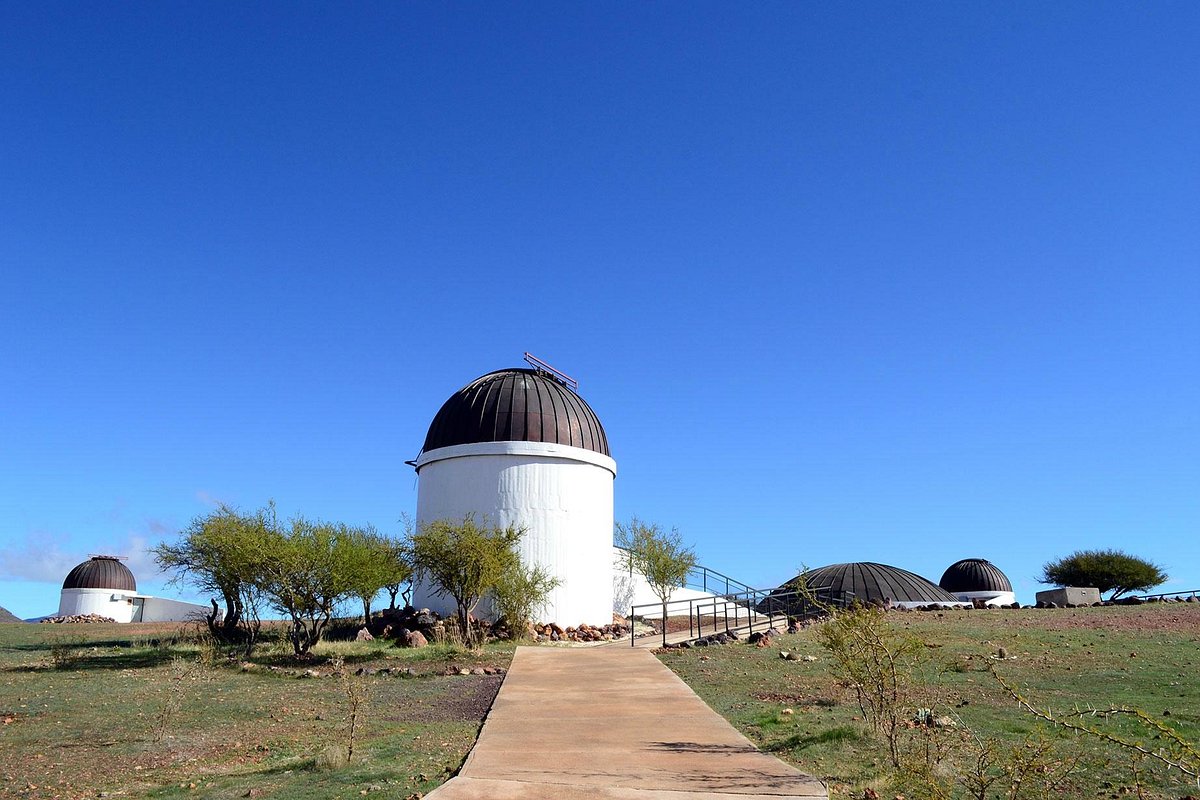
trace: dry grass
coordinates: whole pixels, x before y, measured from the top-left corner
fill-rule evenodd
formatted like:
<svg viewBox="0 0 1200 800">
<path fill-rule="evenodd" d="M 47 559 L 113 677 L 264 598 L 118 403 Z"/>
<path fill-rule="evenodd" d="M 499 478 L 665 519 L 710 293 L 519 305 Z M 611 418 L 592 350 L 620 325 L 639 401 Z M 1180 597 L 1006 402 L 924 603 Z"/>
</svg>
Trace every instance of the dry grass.
<svg viewBox="0 0 1200 800">
<path fill-rule="evenodd" d="M 1036 704 L 1062 710 L 1132 706 L 1168 723 L 1194 744 L 1200 737 L 1200 604 L 1110 608 L 891 614 L 893 625 L 920 638 L 926 650 L 923 705 L 951 716 L 987 739 L 1018 746 L 1043 727 L 1000 688 L 987 670 L 992 665 Z M 742 644 L 662 653 L 660 657 L 709 703 L 756 743 L 829 782 L 834 797 L 860 796 L 868 788 L 890 798 L 898 792 L 914 798 L 909 786 L 889 785 L 890 766 L 885 745 L 868 730 L 850 693 L 834 679 L 829 656 L 820 646 L 814 629 L 780 639 L 772 648 L 756 649 Z M 1139 790 L 1128 753 L 1096 741 L 1050 731 L 1058 756 L 1086 758 L 1088 768 L 1072 777 L 1068 790 L 1055 796 L 1094 798 L 1133 796 L 1171 800 L 1200 793 L 1183 775 L 1156 770 L 1146 762 Z M 778 658 L 781 649 L 813 656 L 815 661 L 789 661 Z M 1116 730 L 1132 735 L 1137 732 L 1124 721 L 1112 720 Z M 995 657 L 1002 646 L 1007 658 Z"/>
<path fill-rule="evenodd" d="M 206 666 L 201 643 L 189 632 L 170 625 L 83 625 L 70 629 L 72 655 L 66 664 L 54 652 L 64 632 L 60 626 L 0 624 L 0 797 L 74 798 L 95 797 L 242 797 L 253 788 L 254 796 L 297 798 L 348 796 L 380 791 L 402 798 L 432 789 L 456 770 L 472 745 L 501 680 L 499 676 L 445 675 L 449 667 L 508 666 L 512 648 L 488 648 L 476 654 L 443 646 L 411 652 L 382 643 L 330 643 L 303 664 L 287 658 L 283 647 L 263 647 L 261 661 L 244 671 L 240 663 L 222 658 L 215 667 Z M 416 674 L 360 677 L 372 710 L 356 719 L 354 762 L 330 766 L 327 749 L 345 745 L 348 719 L 345 683 L 331 675 L 330 655 L 342 657 L 351 673 L 360 667 L 410 669 Z M 321 677 L 301 677 L 311 668 Z"/>
</svg>

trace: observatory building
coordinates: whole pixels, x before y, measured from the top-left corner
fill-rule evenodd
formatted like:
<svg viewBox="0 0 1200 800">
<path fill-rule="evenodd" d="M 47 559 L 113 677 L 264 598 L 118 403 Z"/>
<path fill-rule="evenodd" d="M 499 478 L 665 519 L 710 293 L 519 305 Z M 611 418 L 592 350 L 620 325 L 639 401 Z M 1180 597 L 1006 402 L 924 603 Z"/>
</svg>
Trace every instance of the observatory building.
<svg viewBox="0 0 1200 800">
<path fill-rule="evenodd" d="M 806 586 L 813 591 L 825 590 L 864 603 L 889 603 L 896 607 L 914 607 L 932 604 L 963 605 L 958 598 L 919 575 L 893 566 L 871 562 L 853 562 L 829 565 L 802 573 Z M 790 581 L 771 593 L 787 594 L 795 589 Z"/>
<path fill-rule="evenodd" d="M 518 550 L 526 566 L 541 566 L 561 582 L 538 617 L 564 625 L 610 623 L 613 609 L 613 487 L 616 470 L 603 426 L 594 411 L 577 393 L 578 383 L 527 354 L 531 368 L 504 369 L 481 376 L 451 395 L 434 417 L 419 456 L 410 463 L 418 473 L 417 525 L 439 520 L 460 520 L 471 514 L 478 522 L 527 528 Z M 414 583 L 413 604 L 447 614 L 454 611 L 453 600 L 435 593 L 437 588 Z"/>
<path fill-rule="evenodd" d="M 135 576 L 115 555 L 95 555 L 72 569 L 65 578 L 60 597 L 60 604 L 57 617 L 94 614 L 109 618 L 120 623 L 178 621 L 200 618 L 210 612 L 206 606 L 137 594 Z"/>
<path fill-rule="evenodd" d="M 1016 601 L 1010 581 L 1000 569 L 985 559 L 971 558 L 961 560 L 950 566 L 943 574 L 939 582 L 939 586 L 959 599 L 966 601 L 981 600 L 988 605 L 1010 605 Z"/>
<path fill-rule="evenodd" d="M 65 578 L 60 597 L 59 616 L 95 614 L 113 619 L 118 622 L 132 622 L 134 607 L 133 600 L 137 596 L 135 575 L 115 556 L 96 555 L 73 568 Z"/>
</svg>

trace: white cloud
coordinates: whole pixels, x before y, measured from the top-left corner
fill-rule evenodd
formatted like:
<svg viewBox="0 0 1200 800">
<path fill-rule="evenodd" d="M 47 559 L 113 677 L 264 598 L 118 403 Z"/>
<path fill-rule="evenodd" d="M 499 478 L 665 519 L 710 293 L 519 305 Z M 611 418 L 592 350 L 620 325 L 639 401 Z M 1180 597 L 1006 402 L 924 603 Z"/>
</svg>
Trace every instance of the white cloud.
<svg viewBox="0 0 1200 800">
<path fill-rule="evenodd" d="M 11 579 L 61 583 L 69 571 L 82 560 L 76 553 L 64 552 L 53 542 L 46 541 L 52 537 L 47 531 L 37 531 L 28 535 L 24 542 L 0 549 L 0 577 Z"/>
<path fill-rule="evenodd" d="M 204 490 L 197 490 L 194 495 L 198 501 L 204 504 L 215 508 L 225 503 L 226 502 Z"/>
<path fill-rule="evenodd" d="M 28 534 L 23 541 L 0 549 L 0 578 L 45 582 L 61 584 L 70 570 L 87 559 L 91 555 L 103 554 L 120 556 L 125 564 L 133 573 L 138 582 L 156 583 L 166 580 L 148 549 L 174 532 L 174 528 L 156 520 L 148 520 L 146 524 L 149 535 L 131 531 L 121 539 L 111 538 L 95 540 L 81 548 L 76 546 L 69 550 L 62 549 L 53 539 L 68 540 L 45 531 L 35 531 Z"/>
</svg>

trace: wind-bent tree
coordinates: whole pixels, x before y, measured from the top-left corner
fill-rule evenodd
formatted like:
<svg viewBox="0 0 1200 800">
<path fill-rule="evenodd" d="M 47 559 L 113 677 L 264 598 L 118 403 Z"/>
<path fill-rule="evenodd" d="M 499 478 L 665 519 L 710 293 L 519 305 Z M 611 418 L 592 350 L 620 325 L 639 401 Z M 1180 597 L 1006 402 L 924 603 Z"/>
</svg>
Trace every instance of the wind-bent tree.
<svg viewBox="0 0 1200 800">
<path fill-rule="evenodd" d="M 652 591 L 662 601 L 662 642 L 666 646 L 667 607 L 673 591 L 685 585 L 687 575 L 696 566 L 696 557 L 693 549 L 684 545 L 680 533 L 674 528 L 667 532 L 657 524 L 648 524 L 633 516 L 628 524 L 616 523 L 616 542 L 624 551 L 625 565 L 644 576 Z"/>
<path fill-rule="evenodd" d="M 1077 551 L 1069 556 L 1046 563 L 1038 580 L 1043 583 L 1062 586 L 1096 587 L 1101 593 L 1112 592 L 1108 599 L 1112 600 L 1131 592 L 1144 592 L 1166 581 L 1168 576 L 1161 567 L 1148 561 L 1114 549 Z"/>
<path fill-rule="evenodd" d="M 193 520 L 176 543 L 161 543 L 150 549 L 162 569 L 175 573 L 170 581 L 177 585 L 187 583 L 206 593 L 217 594 L 224 602 L 223 616 L 215 598 L 211 599 L 212 611 L 206 618 L 209 631 L 217 641 L 225 643 L 241 642 L 246 644 L 248 654 L 252 650 L 260 628 L 259 610 L 262 594 L 258 579 L 266 540 L 276 524 L 273 503 L 253 514 L 244 514 L 226 505 Z"/>
<path fill-rule="evenodd" d="M 457 625 L 464 641 L 470 645 L 477 644 L 477 633 L 470 624 L 471 615 L 479 601 L 497 582 L 503 574 L 519 567 L 520 562 L 516 547 L 525 532 L 524 528 L 479 525 L 471 514 L 460 521 L 438 520 L 422 524 L 410 535 L 407 543 L 408 559 L 418 580 L 431 582 L 438 594 L 452 598 L 456 604 Z"/>
</svg>

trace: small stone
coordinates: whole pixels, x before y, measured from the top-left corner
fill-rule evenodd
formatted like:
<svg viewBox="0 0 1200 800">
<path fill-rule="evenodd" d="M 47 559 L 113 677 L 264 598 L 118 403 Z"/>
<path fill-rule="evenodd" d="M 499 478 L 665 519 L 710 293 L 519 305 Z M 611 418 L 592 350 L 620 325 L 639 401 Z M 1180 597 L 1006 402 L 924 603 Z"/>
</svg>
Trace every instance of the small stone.
<svg viewBox="0 0 1200 800">
<path fill-rule="evenodd" d="M 817 661 L 817 657 L 812 655 L 804 655 L 802 658 L 803 661 L 808 662 L 813 662 Z"/>
<path fill-rule="evenodd" d="M 458 673 L 460 675 L 470 675 L 472 671 L 468 668 L 459 668 Z"/>
<path fill-rule="evenodd" d="M 471 674 L 476 675 L 483 675 L 487 674 L 483 667 L 476 667 L 471 670 Z"/>
</svg>

